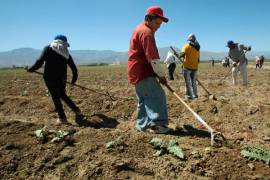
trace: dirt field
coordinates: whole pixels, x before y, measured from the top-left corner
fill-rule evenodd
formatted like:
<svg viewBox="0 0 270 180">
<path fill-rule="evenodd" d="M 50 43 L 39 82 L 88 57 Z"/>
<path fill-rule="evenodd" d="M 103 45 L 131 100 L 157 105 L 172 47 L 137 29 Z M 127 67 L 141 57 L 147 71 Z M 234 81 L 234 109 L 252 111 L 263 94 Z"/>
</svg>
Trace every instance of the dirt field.
<svg viewBox="0 0 270 180">
<path fill-rule="evenodd" d="M 134 124 L 136 103 L 134 87 L 128 84 L 124 66 L 80 67 L 78 84 L 105 93 L 118 97 L 113 101 L 108 97 L 75 87 L 66 86 L 68 93 L 81 109 L 86 117 L 85 123 L 80 126 L 76 124 L 74 114 L 65 106 L 68 119 L 72 124 L 71 126 L 55 126 L 56 114 L 50 98 L 46 92 L 46 88 L 40 75 L 27 73 L 22 70 L 0 70 L 0 179 L 145 179 L 255 179 L 270 179 L 270 167 L 265 162 L 249 160 L 241 156 L 240 152 L 244 147 L 253 146 L 264 148 L 270 150 L 270 69 L 255 70 L 253 66 L 248 71 L 249 84 L 247 88 L 240 86 L 231 87 L 231 77 L 221 81 L 229 70 L 217 65 L 213 68 L 208 63 L 200 65 L 199 79 L 210 92 L 216 96 L 218 100 L 209 100 L 203 89 L 198 86 L 199 94 L 199 100 L 187 102 L 190 107 L 196 112 L 214 129 L 223 133 L 229 142 L 218 148 L 210 147 L 210 135 L 207 131 L 194 117 L 170 92 L 166 89 L 170 121 L 170 126 L 176 130 L 169 135 L 157 135 L 149 133 L 139 133 L 134 130 Z M 154 156 L 155 151 L 149 142 L 154 136 L 167 140 L 176 139 L 186 155 L 186 160 L 180 160 L 170 154 L 165 154 L 161 156 Z M 69 131 L 71 134 L 63 142 L 55 143 L 39 141 L 33 132 L 45 126 L 49 129 Z M 168 82 L 178 94 L 183 98 L 184 87 L 183 78 L 178 74 L 180 66 L 178 66 L 176 72 L 176 80 Z M 106 148 L 106 143 L 117 139 L 118 137 L 122 138 L 121 144 L 110 149 Z M 211 111 L 214 107 L 217 111 Z"/>
</svg>

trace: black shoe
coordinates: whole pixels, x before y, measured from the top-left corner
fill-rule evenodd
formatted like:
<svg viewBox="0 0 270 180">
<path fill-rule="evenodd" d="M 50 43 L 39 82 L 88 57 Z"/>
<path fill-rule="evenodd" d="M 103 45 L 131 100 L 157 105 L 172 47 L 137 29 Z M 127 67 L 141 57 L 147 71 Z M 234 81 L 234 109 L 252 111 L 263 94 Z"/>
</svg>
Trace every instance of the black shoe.
<svg viewBox="0 0 270 180">
<path fill-rule="evenodd" d="M 166 134 L 172 131 L 172 129 L 166 126 L 154 126 L 150 128 L 150 132 L 152 133 L 159 134 Z"/>
</svg>

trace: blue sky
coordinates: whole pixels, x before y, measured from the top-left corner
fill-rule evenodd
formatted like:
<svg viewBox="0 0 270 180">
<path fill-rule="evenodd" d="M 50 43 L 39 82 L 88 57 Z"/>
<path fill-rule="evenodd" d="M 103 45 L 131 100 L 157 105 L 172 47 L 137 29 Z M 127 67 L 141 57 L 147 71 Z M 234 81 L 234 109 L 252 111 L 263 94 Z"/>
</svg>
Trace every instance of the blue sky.
<svg viewBox="0 0 270 180">
<path fill-rule="evenodd" d="M 143 21 L 146 9 L 152 5 L 157 5 L 162 7 L 165 15 L 169 18 L 169 22 L 163 24 L 156 34 L 156 40 L 158 47 L 175 46 L 179 48 L 184 44 L 189 33 L 195 33 L 203 51 L 213 51 L 218 52 L 227 50 L 225 46 L 228 40 L 233 40 L 248 45 L 252 45 L 254 51 L 259 51 L 270 50 L 270 25 L 269 21 L 270 15 L 270 0 L 262 0 L 188 0 L 108 0 L 104 1 L 100 0 L 1 0 L 0 3 L 0 51 L 4 51 L 26 47 L 41 49 L 51 41 L 58 34 L 65 34 L 68 38 L 72 50 L 77 50 L 81 49 L 127 51 L 129 46 L 129 41 L 132 31 L 139 23 Z"/>
</svg>

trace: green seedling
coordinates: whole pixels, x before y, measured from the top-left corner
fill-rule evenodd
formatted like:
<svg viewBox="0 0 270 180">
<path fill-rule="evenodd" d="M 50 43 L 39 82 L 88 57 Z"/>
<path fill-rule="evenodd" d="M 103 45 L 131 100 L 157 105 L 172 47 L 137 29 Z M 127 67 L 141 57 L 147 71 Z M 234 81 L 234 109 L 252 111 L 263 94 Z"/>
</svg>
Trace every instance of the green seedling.
<svg viewBox="0 0 270 180">
<path fill-rule="evenodd" d="M 267 164 L 269 165 L 270 161 L 270 150 L 266 150 L 261 148 L 255 147 L 248 147 L 244 148 L 241 152 L 241 155 L 250 160 L 256 160 L 263 161 Z"/>
<path fill-rule="evenodd" d="M 159 138 L 153 138 L 150 142 L 150 144 L 154 146 L 155 149 L 157 149 L 156 153 L 154 155 L 156 156 L 160 156 L 166 153 L 168 153 L 172 154 L 180 159 L 185 159 L 185 155 L 183 151 L 178 145 L 177 141 L 175 140 L 166 141 Z"/>
</svg>

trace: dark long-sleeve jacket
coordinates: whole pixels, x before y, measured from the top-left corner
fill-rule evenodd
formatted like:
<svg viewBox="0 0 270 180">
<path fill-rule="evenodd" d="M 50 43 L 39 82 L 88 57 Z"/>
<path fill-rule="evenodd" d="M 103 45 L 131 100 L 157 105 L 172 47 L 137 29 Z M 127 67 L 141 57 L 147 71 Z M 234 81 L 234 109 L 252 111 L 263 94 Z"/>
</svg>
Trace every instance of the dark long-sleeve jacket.
<svg viewBox="0 0 270 180">
<path fill-rule="evenodd" d="M 44 74 L 43 76 L 45 81 L 52 81 L 57 82 L 62 81 L 67 79 L 67 64 L 71 68 L 73 76 L 72 81 L 74 84 L 78 78 L 78 74 L 76 66 L 74 63 L 72 56 L 70 54 L 68 59 L 65 58 L 61 55 L 55 52 L 50 46 L 46 46 L 43 50 L 41 55 L 34 64 L 30 69 L 29 67 L 29 71 L 34 71 L 41 68 L 45 61 Z"/>
</svg>

